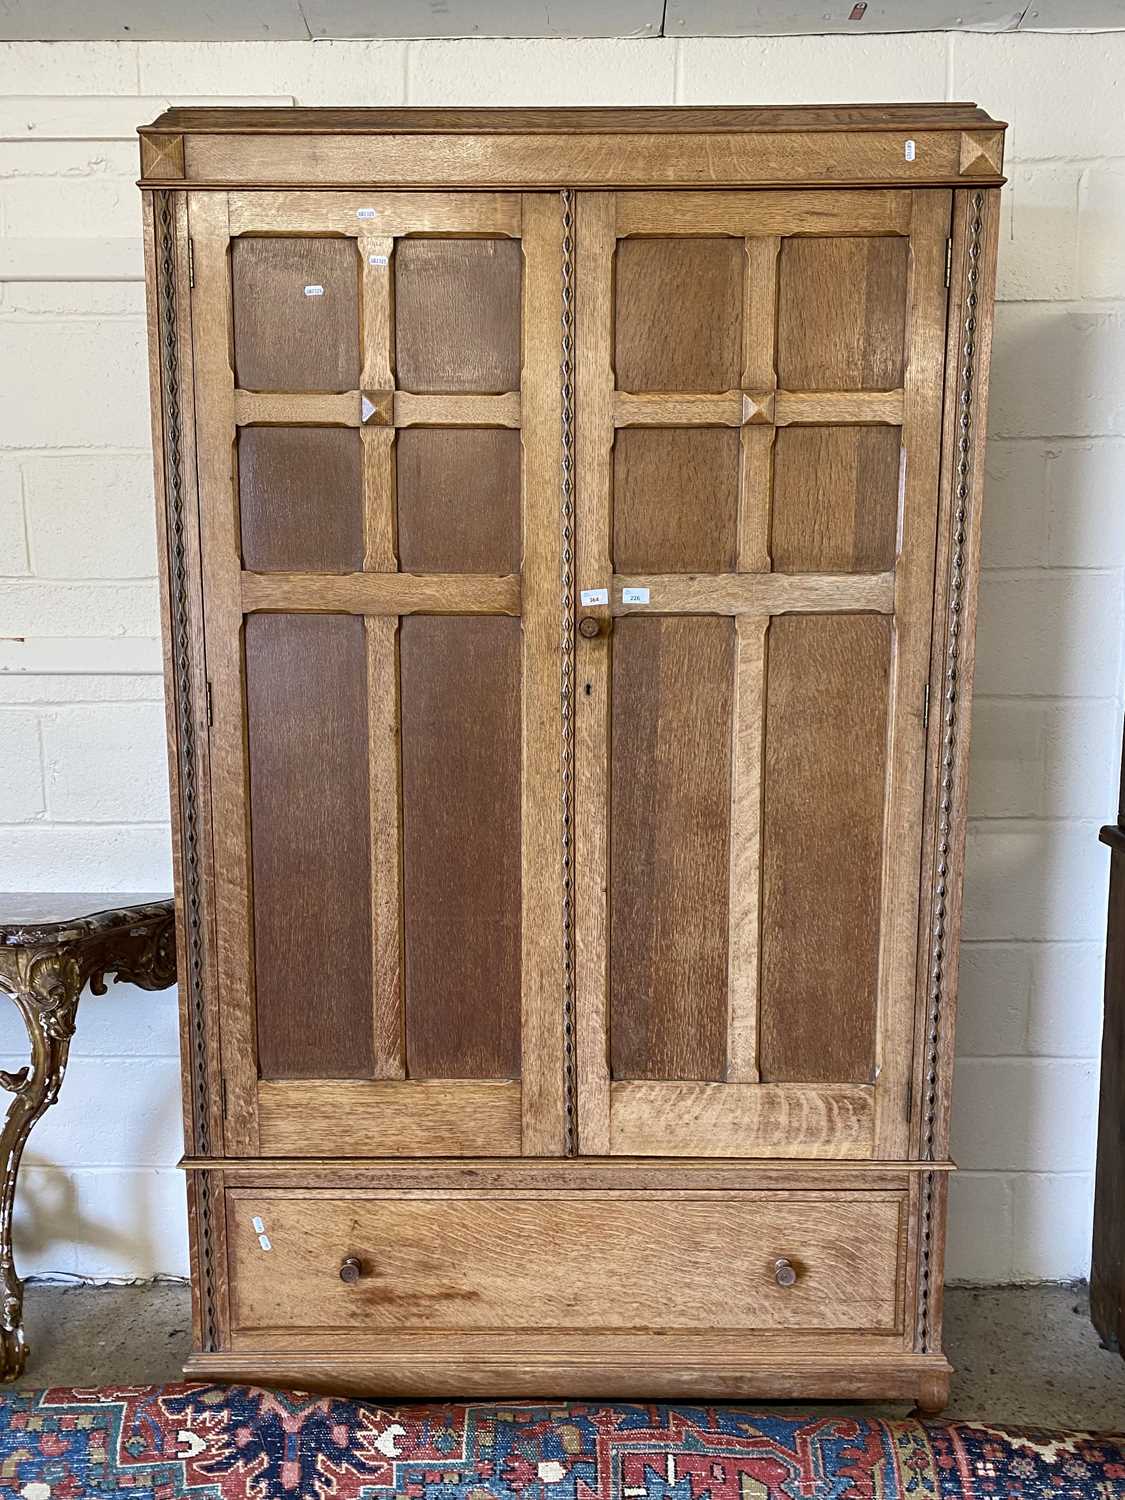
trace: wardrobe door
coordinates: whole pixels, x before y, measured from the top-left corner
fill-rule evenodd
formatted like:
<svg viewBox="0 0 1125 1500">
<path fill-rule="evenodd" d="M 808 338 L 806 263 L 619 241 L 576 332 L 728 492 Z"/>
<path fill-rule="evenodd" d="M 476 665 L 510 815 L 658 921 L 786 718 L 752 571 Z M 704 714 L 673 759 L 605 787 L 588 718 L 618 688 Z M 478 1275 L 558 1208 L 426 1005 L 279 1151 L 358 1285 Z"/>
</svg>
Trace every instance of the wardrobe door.
<svg viewBox="0 0 1125 1500">
<path fill-rule="evenodd" d="M 582 193 L 577 227 L 577 563 L 581 605 L 576 665 L 576 916 L 580 1148 L 594 1154 L 897 1159 L 907 1155 L 916 966 L 925 712 L 936 522 L 950 193 L 935 191 Z"/>
<path fill-rule="evenodd" d="M 558 807 L 560 653 L 561 211 L 559 194 L 192 193 L 189 208 L 195 274 L 192 309 L 202 494 L 207 668 L 210 687 L 221 1024 L 228 1155 L 345 1157 L 549 1155 L 563 1151 L 561 816 Z"/>
</svg>

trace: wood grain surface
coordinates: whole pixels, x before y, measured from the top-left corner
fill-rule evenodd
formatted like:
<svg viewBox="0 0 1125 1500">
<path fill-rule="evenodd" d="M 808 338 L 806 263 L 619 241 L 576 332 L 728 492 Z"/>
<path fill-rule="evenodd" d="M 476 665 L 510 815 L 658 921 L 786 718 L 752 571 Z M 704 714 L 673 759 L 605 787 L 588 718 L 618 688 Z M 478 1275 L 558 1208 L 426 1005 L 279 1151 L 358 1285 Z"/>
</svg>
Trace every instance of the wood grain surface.
<svg viewBox="0 0 1125 1500">
<path fill-rule="evenodd" d="M 791 1084 L 771 1082 L 626 1081 L 611 1084 L 611 1148 L 615 1155 L 635 1156 L 756 1158 L 781 1161 L 791 1158 L 870 1160 L 874 1154 L 875 1090 L 869 1086 L 834 1084 Z"/>
<path fill-rule="evenodd" d="M 495 1159 L 518 1155 L 521 1147 L 520 1084 L 469 1081 L 350 1081 L 337 1078 L 299 1081 L 263 1081 L 258 1088 L 263 1150 L 284 1157 L 318 1156 L 330 1152 L 337 1162 L 345 1158 L 461 1158 L 486 1152 Z"/>
<path fill-rule="evenodd" d="M 668 130 L 581 134 L 541 133 L 375 133 L 322 138 L 316 134 L 190 133 L 184 137 L 186 178 L 195 185 L 281 187 L 301 184 L 318 187 L 481 188 L 545 189 L 792 186 L 797 181 L 812 187 L 955 185 L 962 181 L 962 135 L 948 128 L 911 126 L 864 131 L 791 128 L 741 134 L 732 129 L 688 133 L 673 119 Z M 999 184 L 1000 167 L 975 181 Z M 914 160 L 905 159 L 904 140 L 915 141 Z"/>
<path fill-rule="evenodd" d="M 246 718 L 249 755 L 258 1064 L 264 1078 L 365 1077 L 372 1070 L 370 860 L 367 816 L 367 752 L 366 661 L 362 619 L 335 615 L 298 616 L 276 614 L 252 616 L 246 624 Z"/>
<path fill-rule="evenodd" d="M 305 573 L 246 574 L 241 574 L 241 600 L 244 611 L 275 610 L 318 612 L 332 610 L 371 615 L 407 615 L 415 613 L 462 615 L 475 613 L 517 615 L 520 611 L 520 578 L 516 575 L 493 576 L 480 574 L 448 575 L 396 573 L 358 573 L 342 575 L 316 575 Z"/>
<path fill-rule="evenodd" d="M 400 1329 L 756 1329 L 893 1330 L 897 1323 L 895 1288 L 901 1198 L 870 1193 L 836 1200 L 750 1195 L 728 1201 L 587 1199 L 422 1201 L 241 1192 L 229 1215 L 235 1328 L 339 1329 L 374 1336 Z M 272 1245 L 269 1278 L 260 1273 L 262 1254 L 251 1220 L 262 1218 Z M 798 1272 L 795 1286 L 779 1288 L 773 1267 L 778 1256 L 788 1257 Z M 337 1273 L 347 1254 L 361 1261 L 360 1279 L 349 1287 Z"/>
<path fill-rule="evenodd" d="M 413 1079 L 516 1079 L 520 1073 L 520 814 L 520 628 L 518 622 L 498 618 L 417 616 L 401 621 L 400 645 L 407 1073 Z"/>
<path fill-rule="evenodd" d="M 742 248 L 734 238 L 671 238 L 623 239 L 618 244 L 615 270 L 614 359 L 618 388 L 628 391 L 725 391 L 738 383 L 742 301 Z"/>
<path fill-rule="evenodd" d="M 613 557 L 615 570 L 624 573 L 722 573 L 732 571 L 735 563 L 739 473 L 739 441 L 737 432 L 716 428 L 656 428 L 619 431 L 614 448 Z"/>
<path fill-rule="evenodd" d="M 520 439 L 517 432 L 500 429 L 447 429 L 419 428 L 404 430 L 397 439 L 397 502 L 399 561 L 403 570 L 436 573 L 448 572 L 512 574 L 520 567 Z"/>
<path fill-rule="evenodd" d="M 360 444 L 355 432 L 329 428 L 246 427 L 240 431 L 238 446 L 239 506 L 243 567 L 256 571 L 350 572 L 361 568 L 364 554 Z"/>
<path fill-rule="evenodd" d="M 896 236 L 857 238 L 787 238 L 782 245 L 779 267 L 778 379 L 781 386 L 795 391 L 889 389 L 901 386 L 905 359 L 906 295 L 909 254 L 907 239 Z"/>
<path fill-rule="evenodd" d="M 819 191 L 810 189 L 730 192 L 718 190 L 699 192 L 681 188 L 669 191 L 621 192 L 614 195 L 617 235 L 727 235 L 743 238 L 784 235 L 908 233 L 910 225 L 911 195 L 905 191 Z"/>
<path fill-rule="evenodd" d="M 494 239 L 420 239 L 400 241 L 395 260 L 396 365 L 399 385 L 406 391 L 425 393 L 473 392 L 480 394 L 518 389 L 520 358 L 520 247 L 515 241 Z"/>
<path fill-rule="evenodd" d="M 879 947 L 879 923 L 886 765 L 886 730 L 891 641 L 889 622 L 875 615 L 783 617 L 771 623 L 767 677 L 763 799 L 760 1063 L 762 1079 L 778 1082 L 864 1083 L 873 1081 Z"/>
<path fill-rule="evenodd" d="M 252 391 L 343 391 L 356 387 L 359 375 L 358 260 L 351 242 L 322 238 L 278 238 L 252 237 L 231 240 L 231 266 L 236 384 Z M 305 288 L 320 286 L 321 293 L 309 295 Z"/>
<path fill-rule="evenodd" d="M 897 546 L 900 474 L 902 457 L 901 434 L 897 427 L 875 425 L 866 427 L 794 426 L 778 431 L 774 448 L 771 547 L 774 568 L 785 573 L 879 573 L 893 568 Z"/>
<path fill-rule="evenodd" d="M 610 1036 L 612 1075 L 617 1079 L 719 1079 L 726 1068 L 729 836 L 734 640 L 732 624 L 719 618 L 621 620 L 615 629 L 612 665 L 610 891 Z"/>
</svg>

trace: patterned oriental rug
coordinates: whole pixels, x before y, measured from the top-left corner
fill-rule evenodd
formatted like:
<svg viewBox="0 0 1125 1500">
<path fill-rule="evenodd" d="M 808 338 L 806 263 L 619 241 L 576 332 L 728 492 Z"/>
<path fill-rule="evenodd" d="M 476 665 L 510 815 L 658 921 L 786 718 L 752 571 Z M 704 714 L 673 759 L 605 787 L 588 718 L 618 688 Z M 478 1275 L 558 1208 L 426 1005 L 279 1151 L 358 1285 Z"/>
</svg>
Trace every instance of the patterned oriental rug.
<svg viewBox="0 0 1125 1500">
<path fill-rule="evenodd" d="M 1125 1496 L 1125 1438 L 994 1429 L 979 1424 L 877 1420 L 852 1412 L 827 1416 L 725 1407 L 609 1403 L 380 1405 L 373 1402 L 194 1384 L 113 1389 L 58 1389 L 12 1394 L 0 1403 L 0 1495 L 32 1500 L 180 1500 L 376 1500 L 397 1495 L 419 1500 L 762 1500 L 1012 1500 L 1102 1500 Z"/>
</svg>

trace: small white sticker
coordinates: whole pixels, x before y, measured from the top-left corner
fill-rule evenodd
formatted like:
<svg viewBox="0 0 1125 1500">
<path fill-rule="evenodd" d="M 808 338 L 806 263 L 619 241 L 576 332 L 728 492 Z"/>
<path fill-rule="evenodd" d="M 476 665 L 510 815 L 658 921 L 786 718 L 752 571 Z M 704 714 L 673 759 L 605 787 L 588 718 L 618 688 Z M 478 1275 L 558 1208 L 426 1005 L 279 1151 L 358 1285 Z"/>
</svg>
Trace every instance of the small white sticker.
<svg viewBox="0 0 1125 1500">
<path fill-rule="evenodd" d="M 626 604 L 648 604 L 650 600 L 650 589 L 641 587 L 627 587 L 622 590 L 622 602 Z"/>
<path fill-rule="evenodd" d="M 581 605 L 586 606 L 607 605 L 609 601 L 608 589 L 590 589 L 582 590 L 580 594 Z"/>
<path fill-rule="evenodd" d="M 366 207 L 357 209 L 356 214 L 357 219 L 362 220 L 371 220 L 377 217 L 377 209 L 369 207 Z"/>
<path fill-rule="evenodd" d="M 267 1235 L 263 1233 L 259 1235 L 259 1243 L 261 1250 L 268 1251 L 272 1250 L 272 1245 Z"/>
<path fill-rule="evenodd" d="M 256 1234 L 261 1234 L 265 1232 L 265 1228 L 263 1219 L 259 1215 L 252 1218 L 252 1226 Z"/>
<path fill-rule="evenodd" d="M 317 284 L 312 284 L 304 286 L 304 295 L 307 297 L 319 297 L 324 295 L 324 286 Z"/>
<path fill-rule="evenodd" d="M 905 141 L 904 154 L 906 162 L 914 162 L 916 155 L 916 143 L 912 138 Z"/>
<path fill-rule="evenodd" d="M 389 263 L 389 256 L 382 254 L 372 254 L 368 256 L 368 262 L 371 266 L 380 267 L 386 267 Z"/>
</svg>

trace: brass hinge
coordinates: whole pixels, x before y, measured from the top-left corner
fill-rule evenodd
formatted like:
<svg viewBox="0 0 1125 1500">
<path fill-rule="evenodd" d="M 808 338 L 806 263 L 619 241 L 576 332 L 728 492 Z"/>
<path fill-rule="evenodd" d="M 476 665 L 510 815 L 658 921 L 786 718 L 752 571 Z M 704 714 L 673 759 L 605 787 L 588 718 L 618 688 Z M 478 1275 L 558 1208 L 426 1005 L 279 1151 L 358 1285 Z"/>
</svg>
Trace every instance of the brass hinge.
<svg viewBox="0 0 1125 1500">
<path fill-rule="evenodd" d="M 206 713 L 207 723 L 209 727 L 213 726 L 213 708 L 212 685 L 210 681 L 206 682 Z"/>
<path fill-rule="evenodd" d="M 189 237 L 187 244 L 189 279 L 189 289 L 193 289 L 195 284 L 193 240 Z M 946 283 L 948 286 L 948 274 Z"/>
<path fill-rule="evenodd" d="M 927 682 L 924 687 L 922 713 L 922 726 L 924 732 L 928 730 L 930 694 L 930 688 Z"/>
<path fill-rule="evenodd" d="M 951 282 L 952 260 L 952 237 L 947 237 L 945 248 L 945 287 L 949 289 Z"/>
</svg>

